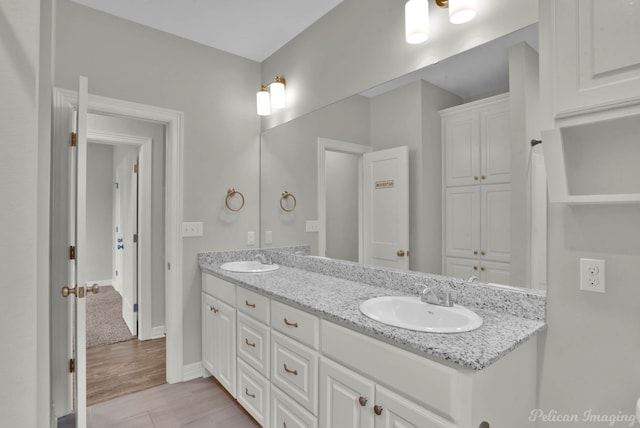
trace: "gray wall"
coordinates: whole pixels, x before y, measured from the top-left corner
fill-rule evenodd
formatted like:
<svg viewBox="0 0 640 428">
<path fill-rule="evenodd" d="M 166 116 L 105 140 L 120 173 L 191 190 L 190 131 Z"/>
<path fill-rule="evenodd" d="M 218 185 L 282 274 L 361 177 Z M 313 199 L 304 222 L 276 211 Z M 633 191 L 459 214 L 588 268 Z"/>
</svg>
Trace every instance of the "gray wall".
<svg viewBox="0 0 640 428">
<path fill-rule="evenodd" d="M 198 251 L 246 247 L 247 230 L 258 230 L 258 139 L 260 122 L 255 112 L 255 92 L 260 80 L 260 64 L 93 10 L 65 0 L 59 0 L 57 6 L 55 83 L 58 87 L 76 89 L 78 75 L 89 76 L 89 93 L 183 111 L 185 115 L 183 179 L 184 198 L 183 221 L 204 221 L 204 237 L 184 239 L 182 284 L 184 309 L 184 365 L 201 361 L 200 331 L 200 273 L 197 263 Z M 243 210 L 232 216 L 225 211 L 224 198 L 229 187 L 234 187 L 243 192 L 248 201 Z"/>
<path fill-rule="evenodd" d="M 0 102 L 0 128 L 3 132 L 0 147 L 0 196 L 2 203 L 0 218 L 4 226 L 0 234 L 0 259 L 2 263 L 2 290 L 4 297 L 0 304 L 0 338 L 5 347 L 0 360 L 0 421 L 11 426 L 35 427 L 39 423 L 48 421 L 42 419 L 47 393 L 40 393 L 38 379 L 43 379 L 44 388 L 48 387 L 48 371 L 43 369 L 39 351 L 48 356 L 48 345 L 42 336 L 42 316 L 48 315 L 46 304 L 44 314 L 39 314 L 46 291 L 37 283 L 42 277 L 37 262 L 46 263 L 47 258 L 42 258 L 41 238 L 49 231 L 40 229 L 42 225 L 39 210 L 47 211 L 46 195 L 38 192 L 44 178 L 39 170 L 39 149 L 46 149 L 46 144 L 39 134 L 47 128 L 39 121 L 38 100 L 47 99 L 39 92 L 38 81 L 41 71 L 39 46 L 40 2 L 35 0 L 10 1 L 0 5 L 0 78 L 3 83 L 3 92 Z M 45 87 L 49 76 L 44 73 Z"/>
<path fill-rule="evenodd" d="M 112 243 L 113 201 L 113 159 L 114 151 L 112 146 L 100 144 L 89 144 L 87 154 L 87 240 L 90 244 L 86 253 L 86 273 L 89 281 L 98 281 L 113 279 Z"/>
</svg>

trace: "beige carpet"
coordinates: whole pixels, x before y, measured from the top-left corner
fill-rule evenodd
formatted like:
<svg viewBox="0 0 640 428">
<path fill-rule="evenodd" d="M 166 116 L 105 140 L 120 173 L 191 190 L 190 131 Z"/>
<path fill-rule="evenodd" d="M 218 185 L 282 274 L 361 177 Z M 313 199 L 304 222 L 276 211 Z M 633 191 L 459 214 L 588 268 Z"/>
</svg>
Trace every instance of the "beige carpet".
<svg viewBox="0 0 640 428">
<path fill-rule="evenodd" d="M 119 293 L 111 286 L 101 286 L 98 294 L 88 293 L 87 298 L 87 322 L 86 328 L 87 348 L 96 346 L 117 343 L 137 338 L 131 334 L 122 317 L 122 299 Z"/>
</svg>

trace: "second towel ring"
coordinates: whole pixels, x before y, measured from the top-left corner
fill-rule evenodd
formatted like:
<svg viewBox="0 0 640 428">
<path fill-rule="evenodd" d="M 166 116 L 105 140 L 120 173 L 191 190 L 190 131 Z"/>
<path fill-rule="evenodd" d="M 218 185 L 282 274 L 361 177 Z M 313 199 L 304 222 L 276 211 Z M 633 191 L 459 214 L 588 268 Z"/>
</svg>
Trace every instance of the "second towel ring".
<svg viewBox="0 0 640 428">
<path fill-rule="evenodd" d="M 287 212 L 291 212 L 296 208 L 297 202 L 297 201 L 294 195 L 286 190 L 282 192 L 280 199 L 280 206 L 283 211 Z M 283 204 L 284 201 L 289 198 L 293 198 L 293 206 L 290 208 L 286 208 Z"/>
<path fill-rule="evenodd" d="M 236 188 L 231 188 L 227 190 L 227 195 L 225 199 L 225 204 L 227 208 L 231 211 L 236 212 L 242 209 L 245 203 L 245 198 L 243 194 L 235 189 Z M 242 201 L 240 207 L 239 207 L 235 209 L 231 207 L 230 202 L 231 198 L 236 195 L 240 195 Z"/>
</svg>

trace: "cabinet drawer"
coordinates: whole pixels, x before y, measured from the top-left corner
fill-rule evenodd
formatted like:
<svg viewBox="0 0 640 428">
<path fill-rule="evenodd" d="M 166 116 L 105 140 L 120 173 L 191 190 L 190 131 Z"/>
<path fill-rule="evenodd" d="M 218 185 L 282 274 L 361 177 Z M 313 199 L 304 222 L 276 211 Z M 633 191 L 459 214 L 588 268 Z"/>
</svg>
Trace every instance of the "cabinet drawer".
<svg viewBox="0 0 640 428">
<path fill-rule="evenodd" d="M 321 329 L 323 354 L 381 384 L 390 387 L 419 404 L 425 406 L 453 419 L 457 420 L 460 409 L 457 405 L 459 398 L 458 386 L 460 381 L 456 370 L 399 348 L 329 322 L 323 320 Z"/>
<path fill-rule="evenodd" d="M 317 418 L 310 413 L 277 388 L 272 386 L 271 393 L 271 426 L 278 428 L 284 427 L 289 428 L 317 428 L 318 425 Z"/>
<path fill-rule="evenodd" d="M 270 351 L 270 331 L 269 327 L 261 323 L 242 313 L 237 313 L 237 333 L 238 355 L 241 358 L 264 376 L 268 378 L 270 374 L 269 371 Z"/>
<path fill-rule="evenodd" d="M 233 284 L 206 273 L 202 273 L 202 291 L 217 298 L 234 307 L 236 303 L 236 286 Z"/>
<path fill-rule="evenodd" d="M 315 349 L 319 349 L 319 321 L 318 317 L 303 311 L 288 306 L 276 301 L 271 301 L 271 324 L 273 328 Z"/>
<path fill-rule="evenodd" d="M 237 387 L 238 386 L 237 400 L 248 413 L 252 415 L 257 422 L 262 426 L 266 426 L 268 421 L 270 386 L 269 381 L 262 376 L 248 365 L 242 359 L 238 359 L 238 365 L 237 369 L 238 375 Z"/>
<path fill-rule="evenodd" d="M 238 287 L 237 294 L 237 309 L 265 324 L 269 326 L 269 313 L 270 311 L 269 298 L 241 287 Z"/>
<path fill-rule="evenodd" d="M 272 331 L 272 355 L 271 378 L 272 383 L 287 393 L 306 409 L 317 416 L 317 408 L 318 362 L 319 358 L 317 352 L 275 331 Z"/>
</svg>

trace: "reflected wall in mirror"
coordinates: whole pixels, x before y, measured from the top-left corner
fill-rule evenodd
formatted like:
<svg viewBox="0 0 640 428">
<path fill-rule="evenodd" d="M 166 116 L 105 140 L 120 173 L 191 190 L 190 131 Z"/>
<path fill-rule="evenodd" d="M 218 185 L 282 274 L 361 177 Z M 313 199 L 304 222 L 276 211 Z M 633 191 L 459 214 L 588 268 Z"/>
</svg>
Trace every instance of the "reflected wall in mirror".
<svg viewBox="0 0 640 428">
<path fill-rule="evenodd" d="M 364 263 L 364 218 L 367 214 L 363 201 L 363 191 L 380 183 L 366 183 L 363 177 L 363 154 L 404 146 L 408 148 L 409 204 L 409 244 L 394 250 L 397 257 L 407 257 L 410 270 L 463 277 L 477 276 L 486 281 L 525 287 L 544 288 L 546 283 L 546 227 L 543 220 L 546 215 L 546 193 L 542 160 L 527 141 L 540 136 L 537 124 L 538 104 L 537 26 L 534 25 L 411 74 L 355 95 L 263 132 L 261 136 L 261 243 L 263 247 L 307 244 L 313 255 Z M 507 152 L 494 153 L 511 167 L 509 181 L 499 183 L 506 193 L 484 192 L 478 187 L 477 192 L 499 202 L 492 210 L 504 209 L 494 222 L 483 221 L 480 212 L 460 216 L 480 224 L 479 229 L 465 231 L 470 236 L 456 235 L 470 241 L 475 233 L 484 240 L 488 229 L 500 229 L 501 260 L 482 260 L 484 249 L 477 247 L 477 261 L 472 252 L 468 260 L 447 251 L 447 207 L 447 180 L 443 179 L 445 160 L 441 111 L 460 105 L 464 111 L 472 102 L 505 93 L 508 120 L 487 125 L 483 115 L 470 126 L 476 135 L 467 137 L 468 147 L 459 143 L 452 149 L 469 162 L 476 157 L 473 146 L 496 134 L 508 136 Z M 279 209 L 278 198 L 284 189 L 296 194 L 297 210 L 287 213 Z M 394 215 L 389 215 L 391 228 L 399 221 Z M 487 183 L 484 190 L 496 190 Z M 485 152 L 499 146 L 487 146 Z"/>
</svg>

